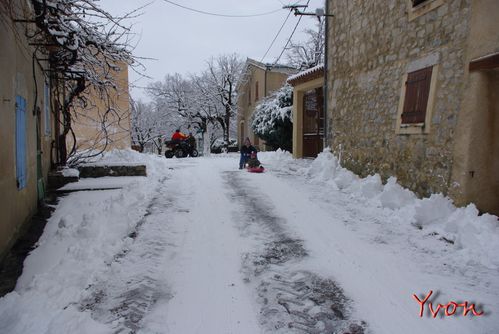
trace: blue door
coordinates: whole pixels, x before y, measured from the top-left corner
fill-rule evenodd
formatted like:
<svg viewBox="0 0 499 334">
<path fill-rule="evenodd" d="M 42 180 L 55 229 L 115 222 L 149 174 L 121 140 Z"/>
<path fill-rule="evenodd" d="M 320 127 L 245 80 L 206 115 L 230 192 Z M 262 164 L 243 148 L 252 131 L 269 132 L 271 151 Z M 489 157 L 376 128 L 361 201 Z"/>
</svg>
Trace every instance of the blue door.
<svg viewBox="0 0 499 334">
<path fill-rule="evenodd" d="M 17 187 L 19 190 L 25 188 L 27 183 L 27 168 L 26 139 L 26 100 L 20 96 L 16 96 L 16 175 Z"/>
</svg>

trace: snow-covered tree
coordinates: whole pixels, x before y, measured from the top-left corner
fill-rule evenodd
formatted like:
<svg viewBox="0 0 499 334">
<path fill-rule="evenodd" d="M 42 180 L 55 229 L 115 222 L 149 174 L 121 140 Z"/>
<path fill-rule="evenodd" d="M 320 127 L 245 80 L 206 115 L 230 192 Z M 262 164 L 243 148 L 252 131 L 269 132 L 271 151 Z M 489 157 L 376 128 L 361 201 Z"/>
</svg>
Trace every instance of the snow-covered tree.
<svg viewBox="0 0 499 334">
<path fill-rule="evenodd" d="M 164 80 L 150 84 L 147 90 L 158 108 L 168 117 L 176 120 L 178 124 L 194 131 L 202 133 L 204 140 L 204 154 L 209 154 L 210 148 L 210 143 L 221 134 L 228 144 L 232 121 L 236 116 L 237 110 L 236 106 L 237 98 L 235 87 L 241 73 L 243 64 L 237 55 L 233 54 L 211 58 L 207 63 L 207 68 L 199 74 L 193 74 L 185 77 L 179 74 L 166 75 Z"/>
<path fill-rule="evenodd" d="M 117 86 L 115 73 L 120 70 L 120 64 L 134 64 L 135 60 L 131 52 L 130 44 L 131 32 L 127 20 L 137 15 L 137 11 L 121 16 L 114 16 L 100 7 L 98 0 L 29 0 L 32 10 L 23 10 L 26 22 L 33 22 L 26 29 L 26 35 L 35 49 L 33 56 L 33 63 L 44 64 L 46 73 L 50 77 L 53 90 L 52 96 L 60 107 L 62 132 L 56 143 L 58 150 L 58 161 L 63 164 L 67 162 L 68 158 L 76 153 L 77 140 L 72 129 L 74 111 L 79 105 L 84 111 L 88 103 L 87 95 L 97 96 L 106 102 L 111 94 L 109 90 L 115 90 Z M 14 16 L 20 12 L 17 7 L 26 5 L 17 0 L 3 0 L 1 5 Z M 73 137 L 73 146 L 68 153 L 66 149 L 66 138 L 69 134 Z M 109 107 L 107 113 L 114 113 L 113 108 Z M 18 16 L 12 18 L 19 20 Z M 101 128 L 106 129 L 106 125 Z"/>
<path fill-rule="evenodd" d="M 203 86 L 199 84 L 199 81 L 196 76 L 184 77 L 177 73 L 172 75 L 166 75 L 163 81 L 156 82 L 149 85 L 148 92 L 152 98 L 158 110 L 167 121 L 168 126 L 164 129 L 172 132 L 176 128 L 187 128 L 189 131 L 202 133 L 203 137 L 207 136 L 204 141 L 208 145 L 204 153 L 209 154 L 209 133 L 212 128 L 210 124 L 215 122 L 215 109 L 206 94 L 202 90 Z"/>
<path fill-rule="evenodd" d="M 271 146 L 275 150 L 279 148 L 289 151 L 292 151 L 292 117 L 293 89 L 291 85 L 287 84 L 274 92 L 256 105 L 251 125 L 253 132 L 259 137 L 265 140 L 267 145 Z"/>
<path fill-rule="evenodd" d="M 162 144 L 165 137 L 165 133 L 164 131 L 166 120 L 160 112 L 154 108 L 153 103 L 145 103 L 139 100 L 140 101 L 132 101 L 132 118 L 131 122 L 132 136 L 132 144 L 140 146 L 141 153 L 147 145 L 152 144 L 157 150 L 158 154 L 162 154 Z"/>
<path fill-rule="evenodd" d="M 324 63 L 325 43 L 325 19 L 317 23 L 317 29 L 305 29 L 304 32 L 307 38 L 302 42 L 291 42 L 286 52 L 287 60 L 289 65 L 302 70 L 310 68 Z"/>
<path fill-rule="evenodd" d="M 213 104 L 216 111 L 215 118 L 221 127 L 223 132 L 224 142 L 228 145 L 230 137 L 231 121 L 237 116 L 237 97 L 236 86 L 242 74 L 244 63 L 237 54 L 232 54 L 228 55 L 221 55 L 208 61 L 208 69 L 202 73 L 200 82 L 204 84 L 206 96 Z"/>
</svg>

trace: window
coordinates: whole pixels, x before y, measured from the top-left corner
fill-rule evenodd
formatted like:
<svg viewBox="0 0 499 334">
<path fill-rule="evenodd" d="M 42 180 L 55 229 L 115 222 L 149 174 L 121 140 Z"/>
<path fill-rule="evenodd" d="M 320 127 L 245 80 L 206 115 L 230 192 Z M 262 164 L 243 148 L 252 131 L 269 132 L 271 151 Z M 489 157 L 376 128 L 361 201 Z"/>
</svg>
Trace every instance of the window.
<svg viewBox="0 0 499 334">
<path fill-rule="evenodd" d="M 402 77 L 399 103 L 395 129 L 397 134 L 429 134 L 433 109 L 436 94 L 438 73 L 438 64 L 439 56 L 433 54 L 415 61 L 409 64 L 407 70 L 409 72 Z"/>
<path fill-rule="evenodd" d="M 405 124 L 424 123 L 427 109 L 432 73 L 432 67 L 428 67 L 423 69 L 412 72 L 407 75 L 405 98 L 403 111 L 401 115 L 401 123 Z"/>
<path fill-rule="evenodd" d="M 428 0 L 412 0 L 412 4 L 414 8 L 415 7 L 427 1 Z"/>
<path fill-rule="evenodd" d="M 443 5 L 446 0 L 406 0 L 408 9 L 407 11 L 409 22 Z"/>
<path fill-rule="evenodd" d="M 20 96 L 16 96 L 16 102 L 15 106 L 16 110 L 16 177 L 17 187 L 19 190 L 26 187 L 27 172 L 26 153 L 26 100 Z"/>
<path fill-rule="evenodd" d="M 255 84 L 255 102 L 258 101 L 259 97 L 259 87 L 258 80 Z"/>
<path fill-rule="evenodd" d="M 251 86 L 249 86 L 248 89 L 248 105 L 251 105 Z"/>
<path fill-rule="evenodd" d="M 51 133 L 51 118 L 50 97 L 50 88 L 49 83 L 47 78 L 44 85 L 44 121 L 45 135 L 49 136 Z"/>
</svg>

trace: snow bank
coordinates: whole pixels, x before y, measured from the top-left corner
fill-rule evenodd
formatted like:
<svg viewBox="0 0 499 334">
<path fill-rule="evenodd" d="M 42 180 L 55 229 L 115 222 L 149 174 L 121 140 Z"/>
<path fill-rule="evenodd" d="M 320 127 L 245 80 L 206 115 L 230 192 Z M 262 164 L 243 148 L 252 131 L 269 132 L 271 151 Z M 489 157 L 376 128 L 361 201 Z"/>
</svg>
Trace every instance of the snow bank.
<svg viewBox="0 0 499 334">
<path fill-rule="evenodd" d="M 40 333 L 110 333 L 110 329 L 92 319 L 89 311 L 83 311 L 73 302 L 85 299 L 88 289 L 102 272 L 107 271 L 115 256 L 121 252 L 131 240 L 128 236 L 145 214 L 153 189 L 160 186 L 160 179 L 168 175 L 166 158 L 130 151 L 110 151 L 100 158 L 100 162 L 132 163 L 139 162 L 146 164 L 148 171 L 148 177 L 133 178 L 123 189 L 102 191 L 84 191 L 70 194 L 60 200 L 53 215 L 48 221 L 43 234 L 36 247 L 25 260 L 23 272 L 17 283 L 16 290 L 0 299 L 0 333 L 17 333 L 21 334 Z"/>
<path fill-rule="evenodd" d="M 364 178 L 360 178 L 340 165 L 337 159 L 327 147 L 317 158 L 307 165 L 296 170 L 296 174 L 307 177 L 308 182 L 321 184 L 334 190 L 339 190 L 364 199 L 366 204 L 386 210 L 391 210 L 398 221 L 405 222 L 413 225 L 428 234 L 433 233 L 443 240 L 452 244 L 457 256 L 461 256 L 462 261 L 469 264 L 478 263 L 490 269 L 499 269 L 499 222 L 498 217 L 487 214 L 481 215 L 473 204 L 460 208 L 454 206 L 451 199 L 440 194 L 433 194 L 428 198 L 418 199 L 414 193 L 398 184 L 396 177 L 390 177 L 384 185 L 378 173 Z M 299 160 L 294 160 L 288 152 L 279 151 L 274 153 L 268 152 L 261 158 L 271 163 L 273 168 L 284 168 L 292 164 L 299 164 Z"/>
<path fill-rule="evenodd" d="M 271 162 L 275 164 L 277 164 L 281 166 L 285 165 L 294 161 L 292 154 L 290 152 L 279 149 L 277 151 L 271 152 L 259 152 L 258 155 L 258 159 L 263 162 Z"/>
<path fill-rule="evenodd" d="M 61 171 L 63 176 L 66 177 L 79 177 L 79 170 L 77 169 L 64 167 Z"/>
</svg>

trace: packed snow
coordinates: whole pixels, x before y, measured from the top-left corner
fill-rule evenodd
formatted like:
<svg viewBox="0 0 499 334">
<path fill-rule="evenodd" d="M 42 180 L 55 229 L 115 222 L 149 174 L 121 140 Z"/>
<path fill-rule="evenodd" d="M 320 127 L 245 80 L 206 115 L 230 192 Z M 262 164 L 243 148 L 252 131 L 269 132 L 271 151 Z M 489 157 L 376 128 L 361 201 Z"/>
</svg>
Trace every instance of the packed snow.
<svg viewBox="0 0 499 334">
<path fill-rule="evenodd" d="M 23 272 L 14 291 L 0 299 L 0 333 L 344 333 L 465 333 L 496 334 L 499 327 L 499 225 L 497 216 L 479 213 L 473 204 L 460 208 L 455 207 L 450 199 L 438 193 L 422 200 L 390 178 L 384 184 L 378 174 L 362 178 L 341 167 L 337 158 L 327 149 L 314 160 L 295 159 L 287 152 L 261 152 L 258 157 L 267 170 L 264 174 L 253 174 L 237 170 L 238 154 L 224 154 L 201 158 L 172 159 L 129 151 L 112 151 L 97 163 L 147 164 L 148 177 L 136 177 L 120 183 L 120 189 L 73 192 L 61 198 L 37 246 L 26 259 Z M 461 309 L 453 316 L 444 316 L 445 308 L 434 318 L 427 303 L 448 305 L 450 301 L 474 303 L 483 316 L 463 315 Z M 433 290 L 420 318 L 420 306 L 413 295 L 422 300 Z M 86 189 L 84 183 L 100 182 L 83 180 L 73 189 Z"/>
</svg>

